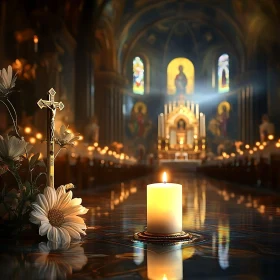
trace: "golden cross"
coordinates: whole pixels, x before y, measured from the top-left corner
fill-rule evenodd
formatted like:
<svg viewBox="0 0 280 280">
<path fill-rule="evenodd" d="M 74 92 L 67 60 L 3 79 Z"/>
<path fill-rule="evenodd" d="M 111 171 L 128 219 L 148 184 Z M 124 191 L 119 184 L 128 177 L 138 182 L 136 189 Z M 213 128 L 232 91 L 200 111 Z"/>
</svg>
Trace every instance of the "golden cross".
<svg viewBox="0 0 280 280">
<path fill-rule="evenodd" d="M 61 102 L 55 102 L 54 98 L 56 93 L 54 89 L 52 87 L 48 92 L 48 94 L 49 100 L 44 100 L 40 99 L 37 103 L 40 108 L 40 109 L 47 108 L 48 117 L 47 118 L 47 155 L 48 177 L 48 184 L 50 187 L 54 187 L 54 158 L 55 160 L 54 151 L 54 147 L 55 141 L 54 137 L 55 125 L 55 119 L 56 109 L 62 110 L 64 108 L 64 104 Z"/>
</svg>

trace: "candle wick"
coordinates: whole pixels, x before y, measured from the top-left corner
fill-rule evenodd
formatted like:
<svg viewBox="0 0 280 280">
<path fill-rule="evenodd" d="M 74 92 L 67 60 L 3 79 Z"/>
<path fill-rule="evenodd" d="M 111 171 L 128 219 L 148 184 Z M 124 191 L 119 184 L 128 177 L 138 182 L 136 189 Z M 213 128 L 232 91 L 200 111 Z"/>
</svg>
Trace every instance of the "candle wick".
<svg viewBox="0 0 280 280">
<path fill-rule="evenodd" d="M 166 184 L 166 181 L 163 181 L 164 184 Z"/>
</svg>

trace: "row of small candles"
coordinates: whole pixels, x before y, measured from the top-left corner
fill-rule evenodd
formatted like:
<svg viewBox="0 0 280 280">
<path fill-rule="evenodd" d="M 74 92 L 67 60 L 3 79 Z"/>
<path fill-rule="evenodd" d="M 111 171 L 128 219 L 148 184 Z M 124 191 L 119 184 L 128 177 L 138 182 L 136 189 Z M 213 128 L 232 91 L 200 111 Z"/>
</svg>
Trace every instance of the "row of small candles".
<svg viewBox="0 0 280 280">
<path fill-rule="evenodd" d="M 246 154 L 252 155 L 257 152 L 263 151 L 264 150 L 268 147 L 273 147 L 273 146 L 278 149 L 280 148 L 280 139 L 277 140 L 279 141 L 273 141 L 274 139 L 273 135 L 268 136 L 269 142 L 257 142 L 256 141 L 255 146 L 251 146 L 248 144 L 245 145 L 245 150 L 242 150 L 238 148 L 236 153 L 231 153 L 229 154 L 225 152 L 222 153 L 223 158 L 228 159 L 231 157 L 235 157 L 239 155 L 242 156 Z"/>
<path fill-rule="evenodd" d="M 137 162 L 135 158 L 131 157 L 124 153 L 119 153 L 115 151 L 110 150 L 108 146 L 102 147 L 96 142 L 91 145 L 79 145 L 79 141 L 84 141 L 84 137 L 80 134 L 79 140 L 74 142 L 76 152 L 72 151 L 71 155 L 74 159 L 79 156 L 83 156 L 87 157 L 94 158 L 115 163 L 119 163 L 134 164 Z M 27 140 L 30 144 L 35 145 L 36 143 L 40 143 L 43 139 L 43 134 L 39 132 L 34 132 L 31 127 L 27 126 L 24 129 L 24 134 L 28 136 Z M 71 129 L 66 130 L 70 133 L 72 133 Z"/>
</svg>

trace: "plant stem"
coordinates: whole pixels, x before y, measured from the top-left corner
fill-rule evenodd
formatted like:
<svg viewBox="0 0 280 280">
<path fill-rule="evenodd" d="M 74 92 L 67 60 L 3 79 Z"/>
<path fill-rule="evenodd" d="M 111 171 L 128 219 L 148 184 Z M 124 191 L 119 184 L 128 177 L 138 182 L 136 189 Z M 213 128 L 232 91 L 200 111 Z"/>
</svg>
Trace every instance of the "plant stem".
<svg viewBox="0 0 280 280">
<path fill-rule="evenodd" d="M 55 156 L 54 158 L 55 160 L 61 150 L 64 149 L 66 149 L 66 147 L 60 147 Z"/>
<path fill-rule="evenodd" d="M 8 169 L 12 175 L 13 175 L 16 180 L 20 190 L 22 191 L 23 189 L 23 184 L 19 175 L 17 171 L 16 170 L 12 170 Z"/>
</svg>

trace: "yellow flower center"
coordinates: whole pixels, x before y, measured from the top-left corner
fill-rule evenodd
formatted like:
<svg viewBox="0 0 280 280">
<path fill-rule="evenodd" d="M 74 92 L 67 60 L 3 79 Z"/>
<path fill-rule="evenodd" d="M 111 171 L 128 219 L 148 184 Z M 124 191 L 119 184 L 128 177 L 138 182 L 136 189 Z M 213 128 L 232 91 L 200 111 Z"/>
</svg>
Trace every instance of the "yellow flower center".
<svg viewBox="0 0 280 280">
<path fill-rule="evenodd" d="M 58 227 L 62 225 L 64 221 L 64 215 L 62 211 L 57 209 L 51 209 L 48 213 L 48 218 L 51 225 L 54 226 Z"/>
</svg>

